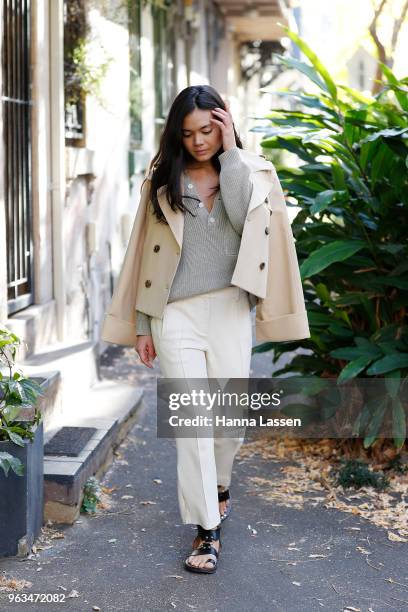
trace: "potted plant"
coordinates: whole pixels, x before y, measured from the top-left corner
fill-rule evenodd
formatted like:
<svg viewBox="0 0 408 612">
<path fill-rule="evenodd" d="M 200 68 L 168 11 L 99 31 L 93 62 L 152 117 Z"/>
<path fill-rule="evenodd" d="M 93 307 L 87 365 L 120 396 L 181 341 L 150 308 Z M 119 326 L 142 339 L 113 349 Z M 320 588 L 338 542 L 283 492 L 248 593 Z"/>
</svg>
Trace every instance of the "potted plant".
<svg viewBox="0 0 408 612">
<path fill-rule="evenodd" d="M 25 555 L 29 553 L 32 545 L 42 526 L 43 514 L 43 429 L 42 416 L 37 404 L 38 397 L 43 394 L 41 387 L 35 380 L 26 377 L 15 366 L 16 353 L 22 341 L 17 336 L 4 327 L 0 325 L 0 500 L 0 556 Z"/>
</svg>

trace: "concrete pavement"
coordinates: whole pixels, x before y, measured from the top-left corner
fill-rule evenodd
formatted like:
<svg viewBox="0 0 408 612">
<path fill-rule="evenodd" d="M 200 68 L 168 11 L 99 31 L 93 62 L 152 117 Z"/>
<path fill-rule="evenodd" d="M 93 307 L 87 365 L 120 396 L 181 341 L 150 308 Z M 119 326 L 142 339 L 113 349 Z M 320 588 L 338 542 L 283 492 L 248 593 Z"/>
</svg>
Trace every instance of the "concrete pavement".
<svg viewBox="0 0 408 612">
<path fill-rule="evenodd" d="M 171 610 L 213 612 L 222 610 L 296 612 L 359 610 L 366 612 L 388 612 L 408 610 L 408 577 L 407 544 L 389 542 L 385 530 L 363 521 L 360 517 L 320 506 L 299 508 L 277 506 L 253 494 L 252 477 L 279 478 L 279 464 L 266 461 L 258 456 L 236 459 L 232 483 L 233 512 L 222 527 L 222 548 L 217 573 L 213 575 L 190 574 L 182 568 L 195 534 L 193 526 L 180 524 L 176 492 L 176 453 L 174 440 L 156 439 L 155 377 L 159 372 L 157 362 L 153 371 L 137 364 L 134 350 L 110 347 L 102 360 L 101 370 L 104 377 L 133 383 L 144 387 L 144 400 L 136 424 L 120 447 L 119 452 L 101 483 L 112 492 L 106 497 L 111 503 L 97 515 L 81 515 L 79 523 L 58 530 L 65 537 L 49 540 L 52 545 L 26 560 L 8 559 L 0 560 L 0 575 L 30 581 L 33 586 L 14 593 L 53 593 L 67 596 L 64 603 L 8 603 L 6 593 L 0 593 L 0 608 L 8 611 L 51 610 L 122 612 Z M 257 356 L 256 376 L 268 375 L 270 355 Z M 360 546 L 370 551 L 371 564 L 356 548 Z M 359 532 L 344 528 L 359 527 Z"/>
</svg>

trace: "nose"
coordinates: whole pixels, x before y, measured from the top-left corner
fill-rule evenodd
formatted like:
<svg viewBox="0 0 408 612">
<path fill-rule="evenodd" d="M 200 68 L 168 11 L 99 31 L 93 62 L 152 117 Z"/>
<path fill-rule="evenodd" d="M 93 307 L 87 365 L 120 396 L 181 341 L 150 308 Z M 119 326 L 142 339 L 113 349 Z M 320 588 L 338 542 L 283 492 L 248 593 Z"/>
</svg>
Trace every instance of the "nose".
<svg viewBox="0 0 408 612">
<path fill-rule="evenodd" d="M 203 139 L 201 134 L 198 134 L 194 136 L 194 146 L 198 146 L 203 143 Z"/>
</svg>

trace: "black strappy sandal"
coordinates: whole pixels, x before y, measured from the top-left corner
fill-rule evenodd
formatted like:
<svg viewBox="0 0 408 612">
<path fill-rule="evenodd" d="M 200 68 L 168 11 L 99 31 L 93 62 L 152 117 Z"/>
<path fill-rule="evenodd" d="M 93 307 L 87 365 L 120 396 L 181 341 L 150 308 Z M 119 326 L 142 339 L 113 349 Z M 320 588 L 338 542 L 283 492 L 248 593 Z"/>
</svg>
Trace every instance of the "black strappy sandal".
<svg viewBox="0 0 408 612">
<path fill-rule="evenodd" d="M 232 502 L 230 494 L 229 489 L 227 489 L 223 491 L 218 491 L 218 501 L 220 502 L 229 500 L 229 501 L 226 505 L 226 509 L 223 514 L 219 516 L 221 516 L 221 522 L 223 522 L 228 517 L 231 512 L 232 508 Z"/>
<path fill-rule="evenodd" d="M 199 547 L 193 550 L 193 552 L 188 556 L 194 556 L 210 554 L 215 556 L 217 559 L 208 558 L 206 562 L 210 562 L 214 565 L 212 569 L 204 567 L 192 566 L 185 559 L 184 565 L 187 570 L 198 573 L 205 573 L 210 574 L 215 573 L 217 568 L 219 552 L 220 552 L 222 546 L 220 536 L 221 525 L 214 529 L 207 530 L 201 527 L 201 525 L 197 525 L 197 535 L 204 540 Z M 219 541 L 219 551 L 216 550 L 210 543 L 214 541 Z"/>
</svg>

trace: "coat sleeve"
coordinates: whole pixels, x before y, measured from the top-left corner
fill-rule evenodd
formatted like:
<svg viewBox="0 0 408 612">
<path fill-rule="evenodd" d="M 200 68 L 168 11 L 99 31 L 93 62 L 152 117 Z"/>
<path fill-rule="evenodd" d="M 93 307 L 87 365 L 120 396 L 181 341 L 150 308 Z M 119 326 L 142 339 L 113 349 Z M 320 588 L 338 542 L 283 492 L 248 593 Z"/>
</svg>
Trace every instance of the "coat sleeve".
<svg viewBox="0 0 408 612">
<path fill-rule="evenodd" d="M 269 263 L 267 296 L 256 305 L 256 340 L 285 341 L 305 339 L 310 337 L 310 332 L 294 238 L 281 185 L 274 167 L 272 165 L 271 172 L 272 186 L 268 197 L 271 214 L 269 241 Z"/>
<path fill-rule="evenodd" d="M 140 200 L 122 265 L 110 304 L 105 315 L 102 327 L 101 339 L 107 342 L 128 346 L 134 346 L 136 338 L 136 292 L 146 228 L 146 214 L 147 206 L 150 196 L 150 181 L 147 177 L 142 186 Z"/>
</svg>

